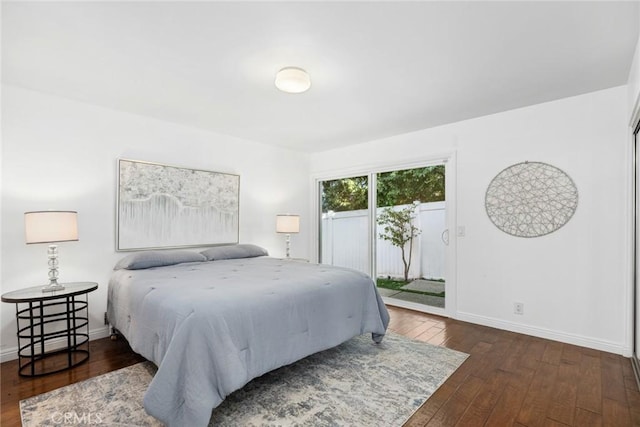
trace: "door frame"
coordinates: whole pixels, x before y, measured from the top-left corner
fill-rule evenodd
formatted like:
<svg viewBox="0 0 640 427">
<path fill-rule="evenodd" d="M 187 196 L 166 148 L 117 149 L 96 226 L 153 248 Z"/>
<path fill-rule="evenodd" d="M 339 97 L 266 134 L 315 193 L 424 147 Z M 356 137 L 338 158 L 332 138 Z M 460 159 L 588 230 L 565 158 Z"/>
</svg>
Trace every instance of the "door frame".
<svg viewBox="0 0 640 427">
<path fill-rule="evenodd" d="M 631 217 L 631 227 L 632 231 L 631 236 L 631 296 L 631 317 L 630 321 L 631 325 L 631 357 L 632 365 L 638 387 L 640 387 L 640 286 L 640 188 L 639 184 L 640 178 L 640 165 L 638 161 L 640 139 L 640 117 L 634 117 L 631 127 L 632 132 L 631 147 Z"/>
<path fill-rule="evenodd" d="M 455 318 L 457 311 L 457 217 L 456 151 L 451 151 L 402 162 L 370 164 L 358 167 L 317 173 L 312 175 L 310 184 L 312 197 L 311 206 L 312 219 L 313 223 L 310 249 L 311 259 L 318 263 L 319 257 L 321 217 L 320 196 L 320 182 L 324 181 L 365 175 L 369 177 L 369 188 L 375 188 L 376 174 L 396 170 L 411 169 L 431 166 L 444 163 L 445 167 L 446 223 L 449 234 L 449 243 L 446 247 L 445 286 L 445 309 L 420 304 L 383 298 L 384 302 L 391 305 L 443 316 Z M 376 210 L 369 208 L 369 219 L 368 248 L 370 270 L 369 274 L 373 276 L 376 271 L 376 254 L 372 236 L 376 235 Z M 369 191 L 369 207 L 377 205 L 375 191 Z"/>
<path fill-rule="evenodd" d="M 627 191 L 629 207 L 628 211 L 629 215 L 628 225 L 629 229 L 628 252 L 629 279 L 628 294 L 629 298 L 626 334 L 627 340 L 631 355 L 631 362 L 638 387 L 640 387 L 640 257 L 640 164 L 637 159 L 640 154 L 640 95 L 638 95 L 633 103 L 628 125 L 630 138 L 630 142 L 627 146 L 628 160 L 628 166 Z"/>
</svg>

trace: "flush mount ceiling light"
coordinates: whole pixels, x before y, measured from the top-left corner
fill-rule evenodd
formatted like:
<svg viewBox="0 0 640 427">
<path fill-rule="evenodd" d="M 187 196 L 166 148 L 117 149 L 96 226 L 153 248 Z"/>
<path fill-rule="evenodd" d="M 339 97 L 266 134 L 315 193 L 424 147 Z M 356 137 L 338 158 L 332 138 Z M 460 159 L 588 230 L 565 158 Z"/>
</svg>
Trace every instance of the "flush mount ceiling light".
<svg viewBox="0 0 640 427">
<path fill-rule="evenodd" d="M 301 93 L 306 91 L 311 87 L 310 75 L 304 70 L 297 67 L 285 67 L 278 72 L 275 79 L 275 86 L 281 91 L 289 93 Z"/>
</svg>

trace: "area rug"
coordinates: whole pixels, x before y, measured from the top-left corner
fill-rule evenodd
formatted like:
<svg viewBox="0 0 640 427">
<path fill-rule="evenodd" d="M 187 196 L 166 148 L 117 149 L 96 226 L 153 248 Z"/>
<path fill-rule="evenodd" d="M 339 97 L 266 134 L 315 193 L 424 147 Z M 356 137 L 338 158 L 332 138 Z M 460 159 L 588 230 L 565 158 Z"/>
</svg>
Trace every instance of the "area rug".
<svg viewBox="0 0 640 427">
<path fill-rule="evenodd" d="M 252 381 L 243 388 L 230 395 L 212 414 L 209 426 L 401 426 L 467 358 L 467 354 L 409 339 L 389 332 L 380 345 L 374 344 L 369 335 L 357 337 L 337 347 L 315 354 L 288 366 L 278 369 Z M 21 401 L 20 405 L 23 427 L 63 425 L 162 426 L 160 422 L 146 414 L 142 406 L 143 395 L 156 369 L 152 363 L 144 362 Z"/>
</svg>

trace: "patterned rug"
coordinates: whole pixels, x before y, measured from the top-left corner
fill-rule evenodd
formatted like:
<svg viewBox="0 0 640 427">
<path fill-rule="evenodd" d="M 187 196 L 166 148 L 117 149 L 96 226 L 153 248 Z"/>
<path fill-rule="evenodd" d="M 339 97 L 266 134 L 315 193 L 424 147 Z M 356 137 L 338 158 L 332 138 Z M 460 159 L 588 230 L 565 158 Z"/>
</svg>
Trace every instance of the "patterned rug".
<svg viewBox="0 0 640 427">
<path fill-rule="evenodd" d="M 353 339 L 337 347 L 315 354 L 288 366 L 278 369 L 252 381 L 242 389 L 231 394 L 213 413 L 208 426 L 401 426 L 464 361 L 469 355 L 388 333 L 380 345 L 374 344 L 368 334 Z M 21 401 L 20 405 L 23 427 L 63 425 L 162 426 L 157 420 L 146 414 L 142 406 L 143 395 L 156 369 L 152 363 L 144 362 Z"/>
</svg>

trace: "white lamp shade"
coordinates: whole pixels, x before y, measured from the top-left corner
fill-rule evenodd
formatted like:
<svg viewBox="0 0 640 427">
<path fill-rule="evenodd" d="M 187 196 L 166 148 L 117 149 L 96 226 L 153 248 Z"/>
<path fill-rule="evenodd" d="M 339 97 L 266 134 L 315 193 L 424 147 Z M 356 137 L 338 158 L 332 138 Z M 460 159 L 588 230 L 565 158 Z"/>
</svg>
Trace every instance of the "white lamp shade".
<svg viewBox="0 0 640 427">
<path fill-rule="evenodd" d="M 300 228 L 300 219 L 299 215 L 287 215 L 277 215 L 276 220 L 276 233 L 286 233 L 288 234 L 293 233 L 298 233 Z"/>
<path fill-rule="evenodd" d="M 27 244 L 42 243 L 50 243 L 68 241 L 78 241 L 77 216 L 77 212 L 73 211 L 35 211 L 24 213 L 25 223 L 25 239 Z"/>
<path fill-rule="evenodd" d="M 289 93 L 301 93 L 307 91 L 311 85 L 310 76 L 305 70 L 295 67 L 287 67 L 282 69 L 276 74 L 275 85 L 279 90 Z"/>
</svg>

